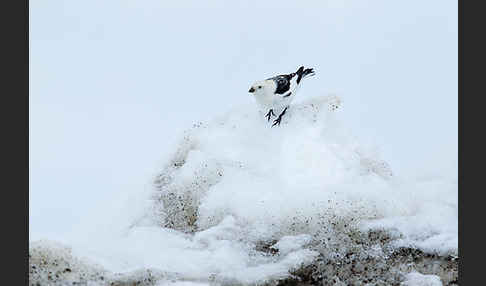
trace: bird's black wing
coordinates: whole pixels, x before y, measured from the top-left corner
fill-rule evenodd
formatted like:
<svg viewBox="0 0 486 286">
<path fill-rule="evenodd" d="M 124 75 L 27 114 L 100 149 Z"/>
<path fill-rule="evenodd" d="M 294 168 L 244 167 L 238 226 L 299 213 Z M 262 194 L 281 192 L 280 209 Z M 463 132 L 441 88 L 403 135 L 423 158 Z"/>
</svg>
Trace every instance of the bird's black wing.
<svg viewBox="0 0 486 286">
<path fill-rule="evenodd" d="M 291 73 L 293 74 L 282 75 L 278 75 L 268 79 L 275 81 L 277 87 L 275 93 L 278 94 L 283 94 L 290 90 L 290 82 L 293 77 L 296 76 L 296 73 Z"/>
</svg>

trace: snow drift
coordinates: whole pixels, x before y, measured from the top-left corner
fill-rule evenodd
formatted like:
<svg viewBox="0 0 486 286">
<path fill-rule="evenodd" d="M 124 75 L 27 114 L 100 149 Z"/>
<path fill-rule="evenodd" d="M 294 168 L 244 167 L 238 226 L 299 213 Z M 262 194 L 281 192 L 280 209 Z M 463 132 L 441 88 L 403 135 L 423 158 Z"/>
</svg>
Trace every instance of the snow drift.
<svg viewBox="0 0 486 286">
<path fill-rule="evenodd" d="M 392 168 L 374 151 L 373 146 L 364 146 L 340 123 L 337 116 L 342 107 L 340 97 L 331 96 L 314 98 L 291 106 L 279 127 L 273 127 L 253 105 L 236 108 L 208 123 L 198 123 L 186 132 L 157 176 L 153 191 L 139 194 L 137 199 L 129 201 L 124 213 L 121 231 L 105 235 L 97 231 L 89 240 L 73 245 L 74 251 L 113 272 L 122 273 L 148 268 L 174 274 L 180 279 L 195 283 L 252 284 L 287 278 L 294 271 L 311 264 L 317 259 L 337 259 L 352 251 L 361 257 L 373 259 L 384 257 L 393 250 L 408 247 L 438 256 L 457 255 L 457 177 L 438 176 L 419 179 L 405 179 L 392 172 Z M 382 233 L 386 239 L 370 239 L 370 233 Z"/>
<path fill-rule="evenodd" d="M 307 234 L 336 237 L 335 231 L 342 232 L 345 225 L 348 230 L 379 229 L 395 230 L 400 238 L 396 244 L 416 247 L 429 252 L 443 253 L 454 252 L 457 248 L 457 182 L 453 179 L 439 177 L 410 181 L 395 177 L 387 163 L 378 156 L 371 146 L 362 146 L 335 117 L 335 112 L 341 105 L 340 98 L 332 96 L 315 98 L 292 107 L 280 127 L 271 127 L 260 114 L 251 107 L 234 110 L 208 124 L 198 124 L 187 132 L 175 153 L 156 180 L 157 191 L 153 196 L 155 211 L 152 217 L 161 226 L 189 232 L 204 230 L 217 225 L 226 217 L 230 216 L 244 226 L 246 239 L 265 240 L 276 240 L 285 235 Z"/>
</svg>

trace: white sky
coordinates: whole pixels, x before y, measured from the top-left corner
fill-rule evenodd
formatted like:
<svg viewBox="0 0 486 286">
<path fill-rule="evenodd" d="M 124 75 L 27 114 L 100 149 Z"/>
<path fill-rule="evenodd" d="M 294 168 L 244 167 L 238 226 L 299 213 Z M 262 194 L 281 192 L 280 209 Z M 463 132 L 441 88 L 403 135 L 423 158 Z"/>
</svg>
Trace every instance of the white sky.
<svg viewBox="0 0 486 286">
<path fill-rule="evenodd" d="M 115 199 L 120 192 L 141 188 L 148 182 L 170 144 L 174 144 L 178 135 L 195 121 L 209 119 L 233 106 L 254 102 L 247 90 L 254 81 L 278 74 L 292 72 L 302 64 L 314 68 L 318 74 L 306 82 L 297 99 L 334 93 L 344 99 L 342 118 L 363 141 L 376 143 L 382 155 L 399 174 L 423 168 L 442 168 L 446 163 L 455 167 L 457 152 L 457 1 L 350 1 L 265 1 L 264 6 L 257 6 L 258 1 L 205 1 L 115 1 L 82 1 L 30 0 L 30 239 L 43 237 L 58 238 L 75 229 L 92 210 Z"/>
</svg>

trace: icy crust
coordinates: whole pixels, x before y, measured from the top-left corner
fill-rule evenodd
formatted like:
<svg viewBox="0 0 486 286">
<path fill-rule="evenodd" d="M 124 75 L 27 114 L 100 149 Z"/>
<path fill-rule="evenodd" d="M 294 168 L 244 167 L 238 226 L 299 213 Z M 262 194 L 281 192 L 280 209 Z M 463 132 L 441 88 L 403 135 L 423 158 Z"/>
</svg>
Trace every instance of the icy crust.
<svg viewBox="0 0 486 286">
<path fill-rule="evenodd" d="M 291 276 L 290 272 L 311 264 L 317 255 L 315 251 L 300 248 L 282 255 L 270 256 L 255 250 L 256 246 L 242 242 L 225 240 L 224 231 L 234 232 L 236 227 L 232 219 L 228 217 L 220 226 L 197 233 L 194 237 L 182 236 L 178 234 L 152 228 L 141 228 L 119 241 L 114 241 L 114 246 L 103 245 L 104 250 L 97 249 L 98 253 L 72 253 L 71 248 L 52 241 L 38 241 L 30 245 L 29 254 L 29 285 L 186 285 L 255 285 L 283 279 Z M 102 267 L 98 262 L 105 262 Z M 113 260 L 108 263 L 107 258 Z"/>
<path fill-rule="evenodd" d="M 97 281 L 100 283 L 106 278 L 108 272 L 100 266 L 80 259 L 72 256 L 71 248 L 62 244 L 50 241 L 38 241 L 30 245 L 29 254 L 29 285 L 71 285 L 75 283 L 85 283 Z"/>
<path fill-rule="evenodd" d="M 407 274 L 404 282 L 403 282 L 399 285 L 406 286 L 441 286 L 443 285 L 439 277 L 435 275 L 424 275 L 420 273 L 416 272 L 412 272 L 408 274 Z"/>
<path fill-rule="evenodd" d="M 93 286 L 104 285 L 153 285 L 159 281 L 175 281 L 180 278 L 176 275 L 164 272 L 157 269 L 140 269 L 124 273 L 114 273 L 106 269 L 102 266 L 91 260 L 73 255 L 71 247 L 58 242 L 47 240 L 41 240 L 31 243 L 29 250 L 29 285 L 35 286 L 44 285 L 89 285 Z"/>
</svg>

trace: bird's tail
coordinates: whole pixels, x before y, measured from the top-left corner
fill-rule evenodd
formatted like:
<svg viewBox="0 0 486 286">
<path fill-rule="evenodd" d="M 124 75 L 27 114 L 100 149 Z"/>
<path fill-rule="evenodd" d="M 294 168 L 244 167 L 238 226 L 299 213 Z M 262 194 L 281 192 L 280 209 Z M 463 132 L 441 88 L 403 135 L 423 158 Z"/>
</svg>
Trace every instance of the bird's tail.
<svg viewBox="0 0 486 286">
<path fill-rule="evenodd" d="M 300 81 L 303 77 L 304 78 L 308 76 L 312 76 L 315 75 L 313 68 L 308 68 L 304 69 L 304 66 L 302 66 L 297 70 L 296 74 L 298 75 L 297 82 L 298 83 L 300 83 Z"/>
</svg>

